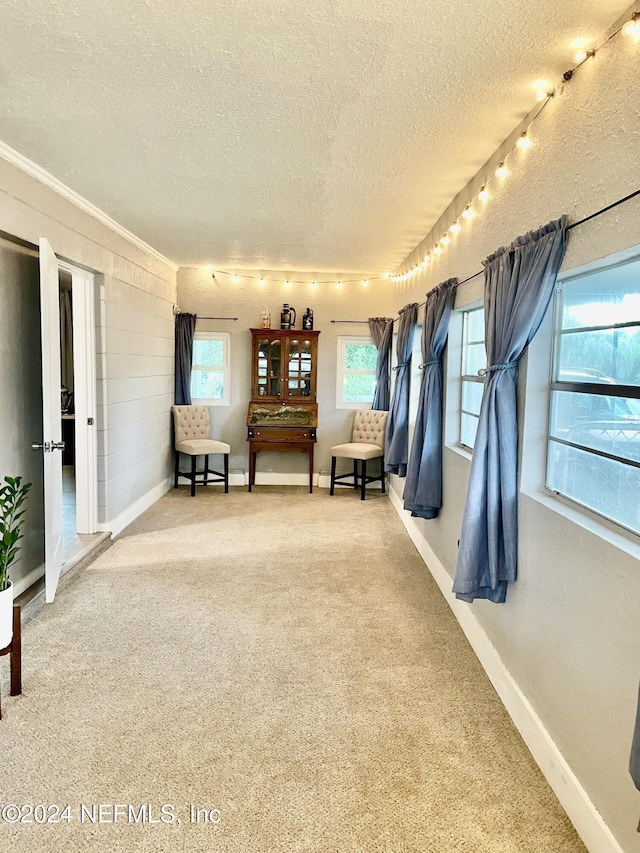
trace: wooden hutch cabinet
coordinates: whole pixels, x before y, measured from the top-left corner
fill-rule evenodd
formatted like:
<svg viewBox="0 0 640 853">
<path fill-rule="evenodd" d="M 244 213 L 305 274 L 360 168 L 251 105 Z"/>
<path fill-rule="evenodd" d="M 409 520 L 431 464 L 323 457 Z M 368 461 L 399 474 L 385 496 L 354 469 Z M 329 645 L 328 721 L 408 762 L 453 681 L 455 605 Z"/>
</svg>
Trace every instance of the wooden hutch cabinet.
<svg viewBox="0 0 640 853">
<path fill-rule="evenodd" d="M 251 396 L 247 420 L 248 439 L 250 443 L 249 466 L 249 492 L 255 483 L 256 454 L 262 450 L 303 452 L 309 454 L 309 491 L 312 492 L 313 454 L 316 440 L 317 414 L 316 392 L 318 331 L 261 329 L 252 329 L 252 363 Z"/>
</svg>

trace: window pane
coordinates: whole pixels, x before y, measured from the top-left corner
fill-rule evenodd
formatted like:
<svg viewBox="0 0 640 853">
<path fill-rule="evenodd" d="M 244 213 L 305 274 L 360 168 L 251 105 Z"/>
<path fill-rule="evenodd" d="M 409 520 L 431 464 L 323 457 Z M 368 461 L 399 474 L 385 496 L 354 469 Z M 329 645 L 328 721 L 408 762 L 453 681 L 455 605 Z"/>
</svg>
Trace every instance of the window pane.
<svg viewBox="0 0 640 853">
<path fill-rule="evenodd" d="M 571 392 L 552 392 L 552 403 L 551 435 L 598 450 L 640 462 L 640 400 Z"/>
<path fill-rule="evenodd" d="M 463 413 L 461 414 L 460 433 L 461 433 L 460 438 L 461 443 L 470 448 L 474 447 L 479 420 L 474 416 Z"/>
<path fill-rule="evenodd" d="M 624 328 L 563 334 L 560 339 L 559 378 L 569 381 L 580 381 L 640 385 L 640 328 Z M 626 321 L 640 318 L 640 304 L 636 315 L 627 317 Z M 599 310 L 604 306 L 598 305 Z"/>
<path fill-rule="evenodd" d="M 484 308 L 467 312 L 465 316 L 467 320 L 466 337 L 466 341 L 470 342 L 475 341 L 484 341 L 485 337 L 484 320 Z"/>
<path fill-rule="evenodd" d="M 479 415 L 484 386 L 484 382 L 473 382 L 466 380 L 462 380 L 462 407 L 465 411 L 474 413 Z"/>
<path fill-rule="evenodd" d="M 343 391 L 343 400 L 346 402 L 372 402 L 375 388 L 375 375 L 371 374 L 347 374 L 344 376 Z"/>
<path fill-rule="evenodd" d="M 487 366 L 486 357 L 485 343 L 469 344 L 465 349 L 465 356 L 463 370 L 463 374 L 468 375 L 477 375 L 478 370 Z"/>
<path fill-rule="evenodd" d="M 598 271 L 580 278 L 566 281 L 563 286 L 562 328 L 577 328 L 610 325 L 640 319 L 640 261 L 637 260 Z"/>
<path fill-rule="evenodd" d="M 596 456 L 588 452 L 558 444 L 552 441 L 549 446 L 549 454 L 547 480 L 548 487 L 578 501 L 597 512 L 612 520 L 622 524 L 635 532 L 640 534 L 640 469 L 612 460 Z"/>
<path fill-rule="evenodd" d="M 377 358 L 377 350 L 374 344 L 347 343 L 345 346 L 344 364 L 346 369 L 355 370 L 370 370 L 375 371 Z"/>
<path fill-rule="evenodd" d="M 193 369 L 191 377 L 191 394 L 192 398 L 201 399 L 224 399 L 224 372 L 219 370 L 203 369 Z"/>
<path fill-rule="evenodd" d="M 224 349 L 222 340 L 199 340 L 195 339 L 193 342 L 193 364 L 205 366 L 223 366 L 224 362 L 223 359 Z"/>
</svg>

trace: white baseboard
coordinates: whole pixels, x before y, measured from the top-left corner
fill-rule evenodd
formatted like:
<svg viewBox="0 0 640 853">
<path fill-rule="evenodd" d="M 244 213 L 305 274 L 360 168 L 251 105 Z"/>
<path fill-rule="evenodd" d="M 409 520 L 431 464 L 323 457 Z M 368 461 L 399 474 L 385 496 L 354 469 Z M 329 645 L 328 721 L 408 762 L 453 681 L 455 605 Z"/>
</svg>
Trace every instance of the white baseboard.
<svg viewBox="0 0 640 853">
<path fill-rule="evenodd" d="M 309 486 L 309 473 L 299 474 L 289 474 L 270 472 L 256 472 L 255 477 L 255 485 L 303 486 Z M 312 479 L 312 485 L 318 486 L 318 474 L 314 473 Z M 248 484 L 248 471 L 245 475 L 245 484 Z"/>
<path fill-rule="evenodd" d="M 109 521 L 98 524 L 98 530 L 103 531 L 110 531 L 114 538 L 140 515 L 145 511 L 173 486 L 173 476 L 163 481 L 140 498 L 134 502 L 131 506 Z"/>
<path fill-rule="evenodd" d="M 625 853 L 618 843 L 535 711 L 507 668 L 468 604 L 456 599 L 452 591 L 452 579 L 432 550 L 411 515 L 403 509 L 402 501 L 394 490 L 390 489 L 391 501 L 413 542 L 440 589 L 516 727 L 590 853 Z"/>
<path fill-rule="evenodd" d="M 19 580 L 13 583 L 14 595 L 14 599 L 16 598 L 38 581 L 45 575 L 45 568 L 44 563 L 33 569 L 25 576 Z"/>
</svg>

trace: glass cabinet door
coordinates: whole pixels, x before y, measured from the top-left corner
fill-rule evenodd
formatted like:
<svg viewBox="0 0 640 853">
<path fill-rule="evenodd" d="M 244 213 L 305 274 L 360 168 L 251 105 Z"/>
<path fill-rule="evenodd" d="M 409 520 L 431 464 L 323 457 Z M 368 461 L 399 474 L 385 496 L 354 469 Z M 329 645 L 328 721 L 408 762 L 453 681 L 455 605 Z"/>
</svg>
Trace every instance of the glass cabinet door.
<svg viewBox="0 0 640 853">
<path fill-rule="evenodd" d="M 282 367 L 281 352 L 281 339 L 260 338 L 258 342 L 257 353 L 257 392 L 259 396 L 272 397 L 279 397 L 281 393 L 281 371 Z"/>
<path fill-rule="evenodd" d="M 286 395 L 291 398 L 309 398 L 311 394 L 312 372 L 312 341 L 301 337 L 291 338 L 288 343 Z"/>
</svg>

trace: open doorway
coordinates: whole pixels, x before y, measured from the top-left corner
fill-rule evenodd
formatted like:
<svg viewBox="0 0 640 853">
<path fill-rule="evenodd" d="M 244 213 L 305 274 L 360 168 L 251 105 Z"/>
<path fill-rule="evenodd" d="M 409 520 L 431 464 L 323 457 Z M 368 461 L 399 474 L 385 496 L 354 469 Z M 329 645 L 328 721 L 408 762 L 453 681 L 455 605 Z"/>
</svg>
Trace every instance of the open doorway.
<svg viewBox="0 0 640 853">
<path fill-rule="evenodd" d="M 62 530 L 61 557 L 63 565 L 73 562 L 89 550 L 101 536 L 97 531 L 97 459 L 95 415 L 96 386 L 94 315 L 94 280 L 92 274 L 59 261 L 60 341 L 61 378 L 60 411 L 62 439 L 65 445 L 62 455 Z"/>
</svg>

